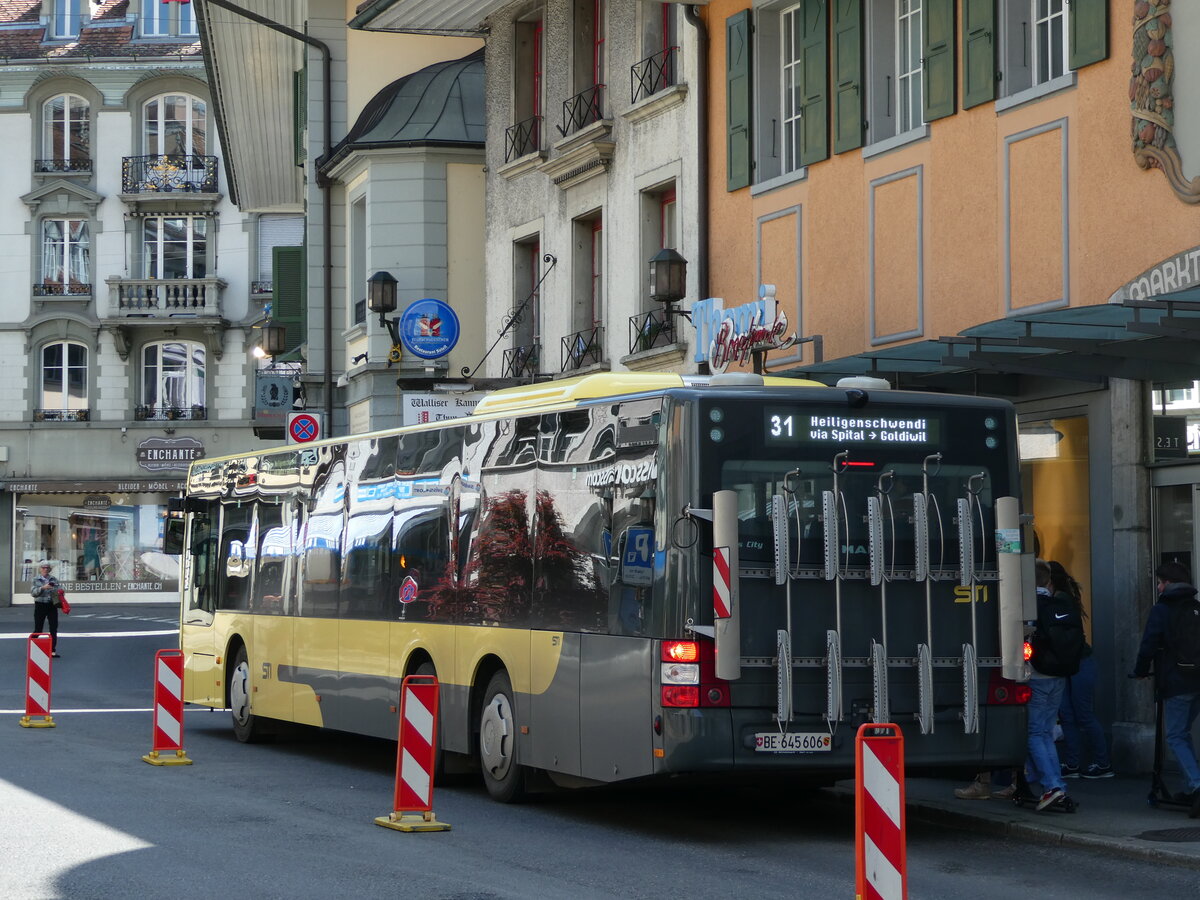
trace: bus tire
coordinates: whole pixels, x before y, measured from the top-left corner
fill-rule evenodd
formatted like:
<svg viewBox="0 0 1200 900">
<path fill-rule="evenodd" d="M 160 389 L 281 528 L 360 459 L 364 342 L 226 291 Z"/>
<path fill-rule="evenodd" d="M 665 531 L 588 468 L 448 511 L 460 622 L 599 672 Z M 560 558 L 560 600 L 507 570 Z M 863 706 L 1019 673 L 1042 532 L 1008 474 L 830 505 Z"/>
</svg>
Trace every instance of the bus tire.
<svg viewBox="0 0 1200 900">
<path fill-rule="evenodd" d="M 254 715 L 251 711 L 251 699 L 252 693 L 248 657 L 244 646 L 240 646 L 234 656 L 233 664 L 229 674 L 229 700 L 235 737 L 241 742 L 250 743 L 262 741 L 268 736 L 267 729 L 261 717 Z"/>
<path fill-rule="evenodd" d="M 515 720 L 515 707 L 510 679 L 506 672 L 501 669 L 492 676 L 485 692 L 479 727 L 479 745 L 480 767 L 487 790 L 494 800 L 507 803 L 520 801 L 524 795 L 524 769 L 515 760 L 518 729 Z"/>
</svg>

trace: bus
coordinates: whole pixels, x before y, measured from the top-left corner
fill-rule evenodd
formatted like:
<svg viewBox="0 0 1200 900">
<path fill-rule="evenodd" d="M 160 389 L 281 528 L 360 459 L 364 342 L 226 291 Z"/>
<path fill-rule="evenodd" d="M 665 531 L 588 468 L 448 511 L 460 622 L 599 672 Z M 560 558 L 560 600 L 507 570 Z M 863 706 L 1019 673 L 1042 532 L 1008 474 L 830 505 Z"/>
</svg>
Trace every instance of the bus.
<svg viewBox="0 0 1200 900">
<path fill-rule="evenodd" d="M 582 786 L 669 775 L 780 777 L 827 783 L 854 773 L 854 732 L 863 723 L 895 723 L 905 737 L 908 772 L 1010 766 L 1024 757 L 1023 585 L 1031 568 L 1022 544 L 1015 412 L 1004 400 L 889 390 L 881 379 L 859 379 L 834 386 L 773 376 L 610 373 L 500 390 L 486 396 L 470 417 L 194 462 L 167 526 L 181 540 L 181 634 L 187 703 L 230 710 L 237 739 L 253 742 L 286 721 L 395 740 L 399 687 L 407 674 L 435 674 L 440 686 L 438 767 L 477 767 L 493 798 L 514 801 L 535 785 Z"/>
</svg>

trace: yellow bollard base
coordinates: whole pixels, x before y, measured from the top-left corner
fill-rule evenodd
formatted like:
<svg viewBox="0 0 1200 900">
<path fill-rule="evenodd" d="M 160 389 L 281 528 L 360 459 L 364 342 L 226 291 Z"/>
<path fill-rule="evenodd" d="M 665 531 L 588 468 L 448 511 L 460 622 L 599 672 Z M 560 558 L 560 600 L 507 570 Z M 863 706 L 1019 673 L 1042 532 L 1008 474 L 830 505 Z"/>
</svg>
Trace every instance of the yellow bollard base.
<svg viewBox="0 0 1200 900">
<path fill-rule="evenodd" d="M 50 715 L 44 716 L 41 721 L 34 721 L 32 717 L 25 715 L 18 721 L 22 728 L 52 728 L 57 726 Z"/>
<path fill-rule="evenodd" d="M 193 764 L 193 760 L 189 759 L 184 750 L 177 750 L 174 757 L 164 757 L 160 756 L 158 751 L 152 751 L 148 754 L 143 756 L 142 760 L 152 765 L 161 766 L 170 766 L 189 765 Z"/>
<path fill-rule="evenodd" d="M 450 831 L 451 827 L 448 823 L 438 822 L 433 812 L 404 814 L 397 811 L 387 816 L 378 817 L 374 819 L 375 824 L 387 828 L 404 832 L 417 832 Z"/>
</svg>

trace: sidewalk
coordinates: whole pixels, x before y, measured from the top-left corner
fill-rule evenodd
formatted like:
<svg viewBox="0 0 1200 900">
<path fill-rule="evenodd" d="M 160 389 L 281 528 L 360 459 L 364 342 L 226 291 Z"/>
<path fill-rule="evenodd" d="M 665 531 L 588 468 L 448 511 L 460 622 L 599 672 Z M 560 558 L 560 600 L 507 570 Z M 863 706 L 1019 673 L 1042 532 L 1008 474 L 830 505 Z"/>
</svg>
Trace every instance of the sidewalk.
<svg viewBox="0 0 1200 900">
<path fill-rule="evenodd" d="M 1012 838 L 1092 848 L 1111 853 L 1160 861 L 1166 864 L 1200 869 L 1200 819 L 1190 819 L 1186 810 L 1169 807 L 1156 808 L 1149 805 L 1150 776 L 1121 776 L 1101 780 L 1067 779 L 1067 792 L 1079 805 L 1076 813 L 1042 812 L 1017 806 L 1009 800 L 958 800 L 952 791 L 968 782 L 918 778 L 906 780 L 907 815 L 911 819 Z M 843 781 L 834 790 L 853 797 L 853 781 Z M 1179 787 L 1167 781 L 1173 791 Z"/>
</svg>

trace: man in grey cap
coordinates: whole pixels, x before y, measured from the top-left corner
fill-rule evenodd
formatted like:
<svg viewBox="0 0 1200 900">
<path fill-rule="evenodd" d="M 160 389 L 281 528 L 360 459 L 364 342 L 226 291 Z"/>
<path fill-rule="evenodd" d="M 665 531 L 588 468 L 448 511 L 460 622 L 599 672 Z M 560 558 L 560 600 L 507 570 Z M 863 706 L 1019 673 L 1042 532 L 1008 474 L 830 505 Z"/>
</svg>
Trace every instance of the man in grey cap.
<svg viewBox="0 0 1200 900">
<path fill-rule="evenodd" d="M 39 565 L 39 574 L 33 579 L 31 593 L 34 598 L 34 633 L 43 633 L 43 628 L 47 623 L 52 639 L 52 657 L 59 657 L 57 650 L 58 622 L 58 598 L 60 587 L 59 583 L 51 573 L 51 563 L 44 559 Z"/>
</svg>

